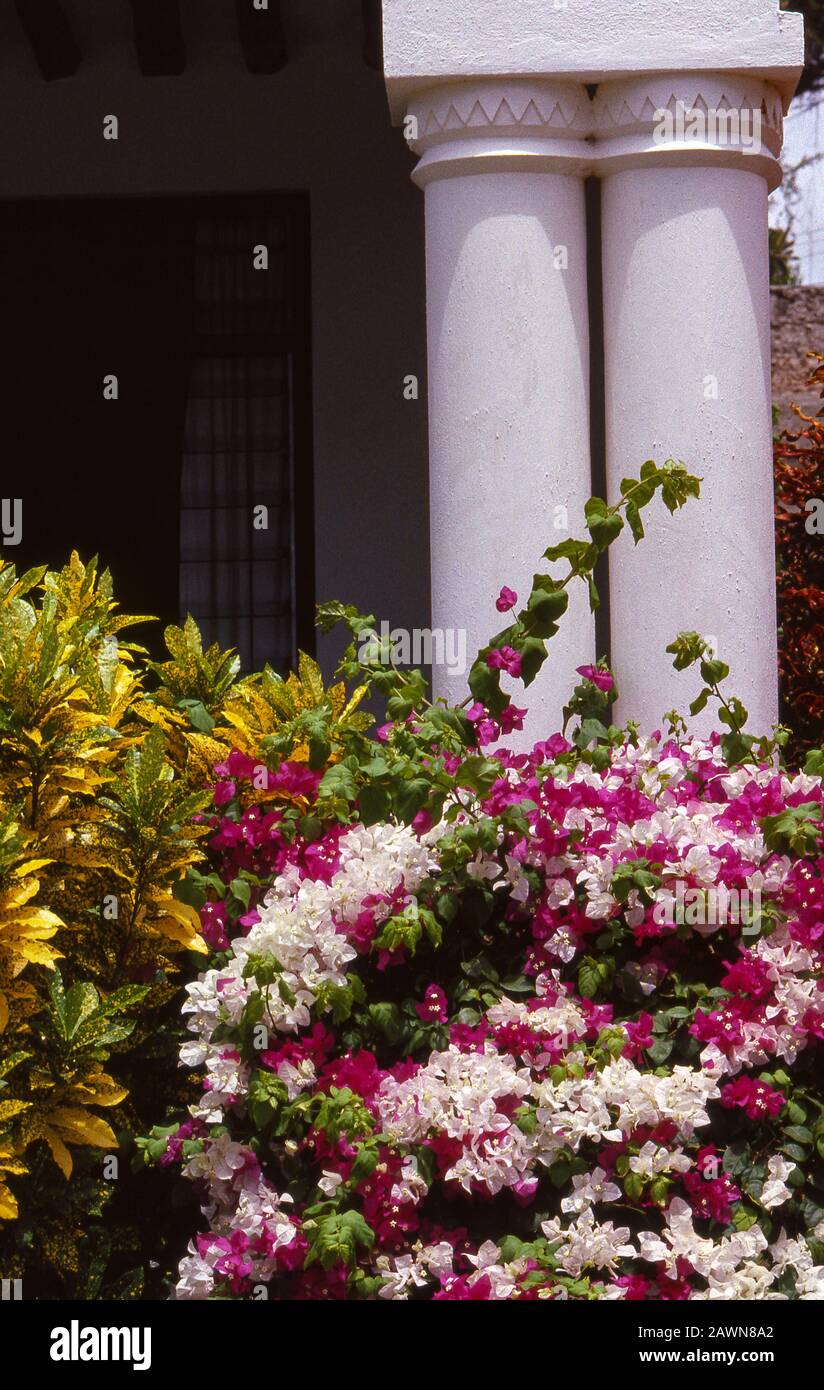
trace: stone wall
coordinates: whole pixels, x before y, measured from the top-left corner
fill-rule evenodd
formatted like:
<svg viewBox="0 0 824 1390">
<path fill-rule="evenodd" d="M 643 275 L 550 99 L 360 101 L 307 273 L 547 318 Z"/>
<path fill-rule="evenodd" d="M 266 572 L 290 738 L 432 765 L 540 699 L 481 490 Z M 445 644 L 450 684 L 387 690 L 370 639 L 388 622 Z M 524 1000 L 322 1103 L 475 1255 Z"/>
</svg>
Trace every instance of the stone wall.
<svg viewBox="0 0 824 1390">
<path fill-rule="evenodd" d="M 810 365 L 805 355 L 810 351 L 824 352 L 824 286 L 806 286 L 772 287 L 771 295 L 773 400 L 778 407 L 781 428 L 794 428 L 797 418 L 790 408 L 794 402 L 808 414 L 815 414 L 821 404 L 815 391 L 809 391 L 806 386 Z"/>
</svg>

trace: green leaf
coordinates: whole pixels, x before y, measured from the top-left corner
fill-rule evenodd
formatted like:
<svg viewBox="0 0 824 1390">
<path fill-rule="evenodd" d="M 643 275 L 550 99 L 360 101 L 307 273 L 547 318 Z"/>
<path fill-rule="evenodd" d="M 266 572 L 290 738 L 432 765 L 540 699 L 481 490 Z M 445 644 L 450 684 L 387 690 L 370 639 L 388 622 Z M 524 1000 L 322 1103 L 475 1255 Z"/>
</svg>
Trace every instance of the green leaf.
<svg viewBox="0 0 824 1390">
<path fill-rule="evenodd" d="M 67 993 L 65 999 L 65 1013 L 64 1017 L 65 1035 L 68 1040 L 72 1040 L 75 1036 L 83 1023 L 95 1013 L 100 1002 L 97 990 L 90 982 L 74 984 Z"/>
<path fill-rule="evenodd" d="M 601 551 L 606 550 L 622 531 L 624 523 L 623 518 L 616 510 L 610 509 L 601 498 L 593 497 L 585 504 L 585 515 L 586 523 L 594 544 Z"/>
<path fill-rule="evenodd" d="M 251 896 L 251 885 L 247 880 L 237 877 L 230 883 L 230 890 L 234 897 L 248 910 Z"/>
<path fill-rule="evenodd" d="M 602 976 L 597 962 L 592 958 L 588 956 L 582 960 L 578 973 L 578 988 L 581 995 L 585 998 L 592 999 L 597 994 L 602 982 Z"/>
<path fill-rule="evenodd" d="M 543 575 L 534 575 L 533 588 L 526 608 L 520 615 L 521 621 L 528 623 L 530 631 L 535 635 L 544 638 L 554 634 L 557 630 L 557 622 L 567 610 L 569 599 L 565 588 L 549 576 Z"/>
<path fill-rule="evenodd" d="M 636 545 L 643 539 L 645 532 L 639 509 L 637 500 L 628 503 L 625 508 L 626 518 L 633 536 Z"/>
<path fill-rule="evenodd" d="M 205 733 L 211 733 L 215 726 L 215 720 L 209 713 L 202 701 L 194 698 L 183 698 L 178 703 L 179 707 L 185 710 L 193 727 L 198 730 Z"/>
<path fill-rule="evenodd" d="M 699 694 L 691 703 L 689 707 L 691 715 L 695 716 L 705 708 L 712 693 L 710 690 L 705 688 Z"/>
<path fill-rule="evenodd" d="M 390 804 L 390 795 L 386 788 L 373 784 L 367 784 L 361 788 L 358 794 L 358 804 L 362 823 L 366 826 L 374 825 L 386 819 L 388 815 Z"/>
<path fill-rule="evenodd" d="M 55 967 L 49 985 L 49 994 L 52 1004 L 59 1031 L 65 1039 L 68 1035 L 66 1025 L 66 999 L 62 976 L 59 968 Z"/>
<path fill-rule="evenodd" d="M 639 1201 L 643 1193 L 645 1182 L 643 1175 L 630 1170 L 626 1176 L 623 1183 L 625 1195 L 631 1201 Z"/>
<path fill-rule="evenodd" d="M 373 1025 L 392 1047 L 397 1044 L 403 1035 L 404 1029 L 403 1019 L 398 1005 L 393 1002 L 380 1002 L 369 1005 L 367 1012 Z"/>
<path fill-rule="evenodd" d="M 304 839 L 309 842 L 313 842 L 321 838 L 323 831 L 323 823 L 317 816 L 311 815 L 307 815 L 300 818 L 298 825 L 299 832 Z"/>
<path fill-rule="evenodd" d="M 729 675 L 729 666 L 717 659 L 709 659 L 705 657 L 700 663 L 700 668 L 701 677 L 708 686 L 716 686 Z"/>
<path fill-rule="evenodd" d="M 375 1145 L 367 1144 L 358 1145 L 356 1156 L 351 1170 L 350 1179 L 356 1186 L 373 1174 L 379 1160 L 379 1150 Z"/>
<path fill-rule="evenodd" d="M 357 787 L 353 773 L 344 763 L 334 765 L 328 769 L 321 780 L 318 791 L 319 797 L 341 798 L 349 802 L 355 802 L 357 795 Z"/>
<path fill-rule="evenodd" d="M 674 1040 L 667 1036 L 665 1036 L 656 1040 L 651 1047 L 647 1049 L 647 1054 L 654 1066 L 658 1067 L 662 1065 L 667 1061 L 671 1054 L 675 1045 Z"/>
<path fill-rule="evenodd" d="M 395 805 L 399 816 L 407 824 L 411 822 L 428 798 L 430 791 L 430 783 L 422 777 L 416 777 L 400 784 L 395 793 Z"/>
<path fill-rule="evenodd" d="M 786 808 L 781 813 L 761 819 L 760 823 L 768 850 L 775 852 L 796 851 L 803 854 L 815 848 L 821 831 L 822 806 L 817 802 L 808 802 L 795 806 Z"/>
<path fill-rule="evenodd" d="M 525 639 L 518 644 L 521 657 L 521 678 L 525 687 L 531 685 L 542 667 L 547 655 L 547 650 L 545 641 L 536 635 Z"/>
<path fill-rule="evenodd" d="M 0 1059 L 0 1078 L 7 1076 L 13 1069 L 23 1061 L 28 1059 L 33 1054 L 23 1051 L 17 1051 L 8 1055 L 4 1058 Z"/>
<path fill-rule="evenodd" d="M 482 652 L 472 666 L 469 675 L 468 682 L 473 698 L 492 714 L 499 713 L 506 706 L 509 698 L 502 693 L 499 672 L 489 667 L 486 662 L 486 652 Z"/>
<path fill-rule="evenodd" d="M 784 1129 L 784 1134 L 790 1139 L 801 1145 L 811 1145 L 813 1142 L 813 1135 L 811 1131 L 804 1126 L 794 1124 Z"/>
</svg>

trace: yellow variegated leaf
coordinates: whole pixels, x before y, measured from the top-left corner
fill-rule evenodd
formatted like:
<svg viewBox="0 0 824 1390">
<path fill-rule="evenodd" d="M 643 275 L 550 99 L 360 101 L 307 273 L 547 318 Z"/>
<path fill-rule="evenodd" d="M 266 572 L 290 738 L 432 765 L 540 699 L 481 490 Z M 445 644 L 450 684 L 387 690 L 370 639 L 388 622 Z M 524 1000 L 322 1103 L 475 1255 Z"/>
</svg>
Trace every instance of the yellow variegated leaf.
<svg viewBox="0 0 824 1390">
<path fill-rule="evenodd" d="M 31 873 L 35 873 L 43 867 L 55 861 L 50 858 L 37 858 L 25 862 L 17 867 L 11 872 L 11 876 L 17 878 L 21 878 Z"/>
<path fill-rule="evenodd" d="M 330 705 L 334 719 L 338 720 L 346 702 L 346 691 L 344 683 L 338 683 L 330 687 L 326 694 L 326 701 Z"/>
<path fill-rule="evenodd" d="M 0 927 L 5 922 L 19 923 L 39 927 L 49 927 L 58 928 L 66 925 L 61 918 L 48 909 L 40 907 L 25 907 L 19 910 L 7 911 L 0 908 Z"/>
<path fill-rule="evenodd" d="M 224 761 L 231 750 L 231 744 L 223 743 L 204 734 L 187 732 L 184 736 L 189 747 L 189 754 L 187 766 L 187 777 L 203 787 L 213 780 L 214 775 L 213 770 L 215 765 Z"/>
<path fill-rule="evenodd" d="M 7 1101 L 0 1101 L 0 1122 L 9 1120 L 31 1106 L 31 1102 L 16 1100 L 9 1100 Z"/>
<path fill-rule="evenodd" d="M 55 928 L 49 925 L 40 925 L 29 922 L 22 922 L 13 918 L 10 922 L 0 922 L 0 944 L 7 945 L 14 947 L 16 942 L 26 940 L 41 941 L 50 940 L 55 934 Z"/>
<path fill-rule="evenodd" d="M 62 958 L 62 953 L 40 941 L 28 940 L 18 940 L 14 947 L 15 955 L 28 962 L 43 965 L 53 970 L 55 961 Z M 20 970 L 14 970 L 15 975 Z"/>
<path fill-rule="evenodd" d="M 167 916 L 151 921 L 151 927 L 167 938 L 179 943 L 187 949 L 203 954 L 208 954 L 208 949 L 201 936 L 192 933 L 191 929 L 173 917 Z"/>
<path fill-rule="evenodd" d="M 250 739 L 252 736 L 252 731 L 247 720 L 247 716 L 242 712 L 228 707 L 223 710 L 223 718 L 235 729 L 239 732 L 244 735 L 245 739 Z"/>
<path fill-rule="evenodd" d="M 84 1104 L 93 1104 L 105 1107 L 115 1106 L 127 1097 L 128 1093 L 127 1089 L 119 1085 L 110 1077 L 103 1073 L 96 1073 L 76 1085 L 73 1089 L 77 1094 L 77 1099 Z"/>
<path fill-rule="evenodd" d="M 107 721 L 105 716 L 96 712 L 87 712 L 80 709 L 72 710 L 72 719 L 76 726 L 82 728 L 104 727 Z M 78 693 L 77 700 L 78 703 L 87 703 L 87 698 L 83 699 L 82 693 Z"/>
<path fill-rule="evenodd" d="M 198 732 L 186 731 L 185 736 L 186 740 L 190 747 L 198 752 L 205 760 L 211 764 L 220 760 L 229 750 L 226 744 L 214 738 L 213 736 Z"/>
<path fill-rule="evenodd" d="M 200 916 L 193 906 L 170 897 L 162 903 L 163 909 L 182 923 L 188 925 L 196 934 L 200 929 Z"/>
<path fill-rule="evenodd" d="M 73 845 L 67 847 L 61 857 L 65 861 L 80 867 L 93 868 L 105 868 L 120 878 L 129 878 L 129 874 L 119 868 L 112 862 L 110 857 L 100 851 L 96 851 Z"/>
<path fill-rule="evenodd" d="M 4 1031 L 9 1021 L 10 1013 L 8 999 L 7 995 L 0 989 L 0 1034 Z"/>
<path fill-rule="evenodd" d="M 341 711 L 338 717 L 341 723 L 345 722 L 356 709 L 361 702 L 368 691 L 368 685 L 362 685 L 356 688 L 349 700 Z"/>
<path fill-rule="evenodd" d="M 138 701 L 133 706 L 133 712 L 139 717 L 150 723 L 168 727 L 175 725 L 181 727 L 188 726 L 188 720 L 178 712 L 146 701 Z"/>
<path fill-rule="evenodd" d="M 0 1182 L 0 1219 L 7 1220 L 13 1220 L 17 1218 L 19 1211 L 17 1202 L 10 1190 L 3 1182 Z"/>
<path fill-rule="evenodd" d="M 193 932 L 198 933 L 200 929 L 200 919 L 196 910 L 190 905 L 179 901 L 171 897 L 165 897 L 156 903 L 156 907 L 186 926 Z"/>
<path fill-rule="evenodd" d="M 49 1117 L 50 1126 L 58 1130 L 66 1141 L 102 1148 L 117 1147 L 117 1140 L 113 1131 L 106 1121 L 81 1108 L 68 1106 L 55 1109 Z"/>
<path fill-rule="evenodd" d="M 26 1165 L 17 1159 L 13 1158 L 4 1158 L 0 1154 L 0 1171 L 11 1174 L 15 1176 L 25 1176 L 29 1171 Z"/>
<path fill-rule="evenodd" d="M 47 1128 L 42 1136 L 48 1145 L 54 1160 L 66 1179 L 70 1179 L 73 1169 L 73 1163 L 70 1152 L 58 1135 L 53 1129 Z"/>
<path fill-rule="evenodd" d="M 323 703 L 325 696 L 322 675 L 318 663 L 301 651 L 298 655 L 298 673 L 300 681 L 312 703 L 316 705 Z"/>
<path fill-rule="evenodd" d="M 37 878 L 28 878 L 0 895 L 0 914 L 6 915 L 16 908 L 22 906 L 35 896 L 41 884 Z"/>
<path fill-rule="evenodd" d="M 87 771 L 82 777 L 65 775 L 60 778 L 61 787 L 66 790 L 79 793 L 86 793 L 102 785 L 105 779 L 98 775 Z"/>
</svg>

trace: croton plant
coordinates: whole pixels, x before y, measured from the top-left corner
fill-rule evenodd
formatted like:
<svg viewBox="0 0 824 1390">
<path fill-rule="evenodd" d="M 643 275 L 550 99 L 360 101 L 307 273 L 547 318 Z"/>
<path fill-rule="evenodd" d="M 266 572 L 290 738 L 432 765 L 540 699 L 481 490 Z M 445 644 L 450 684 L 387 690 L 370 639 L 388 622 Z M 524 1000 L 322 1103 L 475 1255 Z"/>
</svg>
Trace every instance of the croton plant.
<svg viewBox="0 0 824 1390">
<path fill-rule="evenodd" d="M 670 649 L 677 668 L 700 675 L 691 710 L 717 703 L 719 733 L 699 740 L 675 712 L 648 735 L 609 722 L 615 681 L 604 665 L 582 668 L 563 726 L 525 752 L 507 746 L 525 714 L 508 690 L 536 679 L 575 581 L 586 582 L 595 607 L 594 562 L 626 524 L 640 541 L 643 509 L 657 493 L 673 512 L 700 489 L 681 464 L 647 464 L 611 507 L 597 498 L 586 507 L 587 538 L 554 545 L 523 606 L 506 585 L 497 599 L 506 625 L 477 656 L 462 707 L 430 701 L 421 673 L 396 669 L 372 617 L 335 604 L 321 610 L 322 625 L 346 624 L 352 639 L 339 668 L 343 686 L 302 701 L 281 684 L 282 718 L 249 738 L 250 709 L 233 712 L 244 737 L 219 756 L 206 821 L 211 864 L 189 868 L 175 895 L 198 912 L 211 958 L 187 986 L 180 1063 L 201 1086 L 193 1105 L 141 1140 L 139 1164 L 178 1167 L 199 1197 L 203 1218 L 179 1264 L 178 1299 L 824 1299 L 824 881 L 822 753 L 812 752 L 802 772 L 783 766 L 784 730 L 759 739 L 746 731 L 747 711 L 723 690 L 728 670 L 695 633 L 677 636 Z M 366 694 L 386 700 L 386 721 L 373 732 L 357 705 Z M 305 661 L 303 688 L 317 678 Z"/>
</svg>

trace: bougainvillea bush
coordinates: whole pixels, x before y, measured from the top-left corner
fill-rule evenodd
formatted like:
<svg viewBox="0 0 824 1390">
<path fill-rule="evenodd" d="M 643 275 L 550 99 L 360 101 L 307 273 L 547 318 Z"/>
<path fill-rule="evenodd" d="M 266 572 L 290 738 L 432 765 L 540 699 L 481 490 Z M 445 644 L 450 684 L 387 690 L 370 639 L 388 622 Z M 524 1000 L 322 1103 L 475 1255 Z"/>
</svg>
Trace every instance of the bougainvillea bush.
<svg viewBox="0 0 824 1390">
<path fill-rule="evenodd" d="M 794 406 L 800 424 L 796 431 L 786 431 L 775 441 L 776 537 L 778 568 L 779 655 L 782 719 L 794 732 L 789 754 L 798 758 L 820 743 L 824 732 L 824 559 L 822 555 L 822 533 L 824 529 L 824 355 L 810 354 L 815 365 L 808 386 L 819 390 L 823 404 L 817 415 L 809 416 Z"/>
<path fill-rule="evenodd" d="M 612 508 L 595 498 L 587 508 L 588 539 L 553 546 L 523 608 L 505 586 L 497 601 L 508 625 L 477 655 L 463 707 L 430 703 L 420 674 L 396 669 L 369 616 L 331 604 L 320 620 L 350 627 L 341 676 L 386 698 L 387 720 L 371 737 L 359 721 L 341 726 L 330 703 L 300 709 L 255 749 L 237 748 L 217 764 L 209 826 L 212 871 L 190 870 L 181 892 L 198 910 L 212 959 L 187 991 L 181 1065 L 201 1080 L 200 1100 L 142 1141 L 143 1162 L 180 1170 L 199 1196 L 203 1219 L 181 1260 L 174 1295 L 181 1299 L 812 1299 L 824 1297 L 824 902 L 821 755 L 795 774 L 781 768 L 782 733 L 760 740 L 746 732 L 746 710 L 722 689 L 728 671 L 695 634 L 681 634 L 670 647 L 676 667 L 702 677 L 691 711 L 717 701 L 720 733 L 700 741 L 676 714 L 648 737 L 608 722 L 614 679 L 602 665 L 582 668 L 564 726 L 524 753 L 507 749 L 524 716 L 506 686 L 535 679 L 564 610 L 569 582 L 591 582 L 595 560 L 626 523 L 642 538 L 641 510 L 657 492 L 673 512 L 699 489 L 682 467 L 646 465 Z"/>
</svg>

